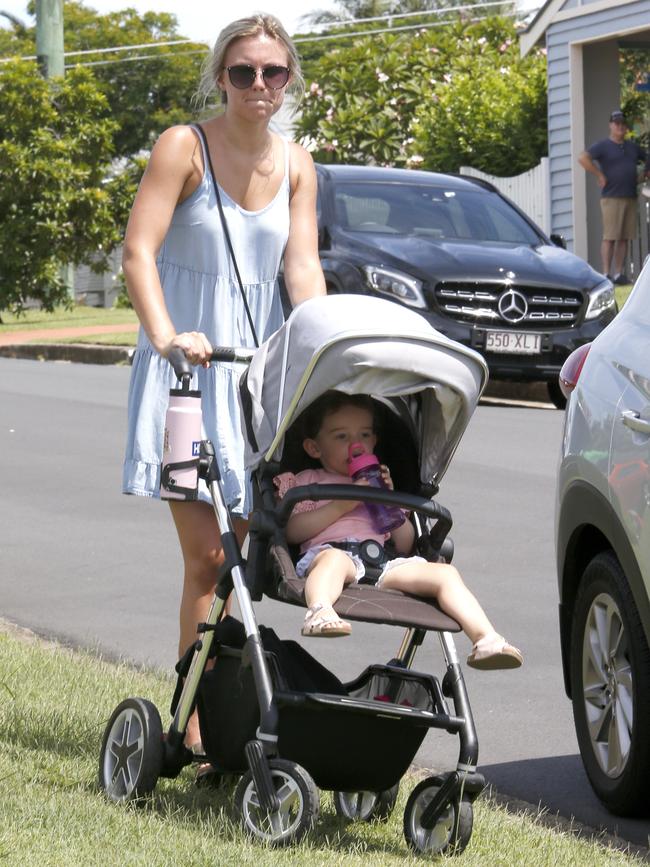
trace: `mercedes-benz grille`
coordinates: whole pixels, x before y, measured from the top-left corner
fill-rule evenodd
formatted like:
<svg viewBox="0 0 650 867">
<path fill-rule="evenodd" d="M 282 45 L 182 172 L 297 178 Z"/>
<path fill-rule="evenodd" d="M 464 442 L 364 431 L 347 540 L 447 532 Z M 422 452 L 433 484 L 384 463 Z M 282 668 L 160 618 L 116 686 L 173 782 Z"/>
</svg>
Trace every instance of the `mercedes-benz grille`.
<svg viewBox="0 0 650 867">
<path fill-rule="evenodd" d="M 434 296 L 440 312 L 456 320 L 485 325 L 502 325 L 537 328 L 549 325 L 556 327 L 569 327 L 575 324 L 584 299 L 581 292 L 570 290 L 525 286 L 518 284 L 503 283 L 442 281 L 435 285 Z"/>
</svg>

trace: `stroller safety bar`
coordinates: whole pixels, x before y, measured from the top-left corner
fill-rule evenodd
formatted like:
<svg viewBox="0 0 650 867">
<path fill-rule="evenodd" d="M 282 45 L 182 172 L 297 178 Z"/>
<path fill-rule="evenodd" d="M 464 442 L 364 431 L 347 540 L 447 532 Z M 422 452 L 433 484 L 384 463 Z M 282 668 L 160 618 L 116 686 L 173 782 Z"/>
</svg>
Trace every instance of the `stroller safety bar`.
<svg viewBox="0 0 650 867">
<path fill-rule="evenodd" d="M 295 505 L 302 500 L 354 500 L 395 505 L 417 512 L 437 521 L 434 533 L 435 539 L 442 542 L 452 526 L 453 521 L 450 513 L 446 508 L 427 498 L 405 493 L 350 484 L 330 485 L 314 484 L 294 487 L 287 491 L 278 507 L 278 521 L 281 527 L 285 527 Z"/>
</svg>

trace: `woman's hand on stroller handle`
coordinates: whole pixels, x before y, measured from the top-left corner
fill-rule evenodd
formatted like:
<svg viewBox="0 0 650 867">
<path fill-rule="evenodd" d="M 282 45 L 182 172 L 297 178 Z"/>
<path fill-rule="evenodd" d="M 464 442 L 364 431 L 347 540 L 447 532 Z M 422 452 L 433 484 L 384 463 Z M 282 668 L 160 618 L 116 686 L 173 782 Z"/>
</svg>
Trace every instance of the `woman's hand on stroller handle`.
<svg viewBox="0 0 650 867">
<path fill-rule="evenodd" d="M 209 362 L 205 362 L 205 366 L 214 361 L 249 364 L 255 350 L 245 347 L 211 347 L 209 355 Z M 203 362 L 191 362 L 183 347 L 177 345 L 171 347 L 166 355 L 167 359 L 172 366 L 178 380 L 188 376 L 192 377 L 192 365 Z"/>
</svg>

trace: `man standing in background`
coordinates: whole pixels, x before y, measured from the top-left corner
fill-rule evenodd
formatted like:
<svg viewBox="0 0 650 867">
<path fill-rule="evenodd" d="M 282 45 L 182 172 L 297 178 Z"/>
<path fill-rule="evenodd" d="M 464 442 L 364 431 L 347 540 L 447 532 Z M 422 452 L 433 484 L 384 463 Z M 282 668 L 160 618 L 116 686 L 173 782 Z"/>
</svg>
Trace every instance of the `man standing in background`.
<svg viewBox="0 0 650 867">
<path fill-rule="evenodd" d="M 602 270 L 615 284 L 622 285 L 630 282 L 624 271 L 628 242 L 636 237 L 637 227 L 637 198 L 638 164 L 645 161 L 645 176 L 650 175 L 650 170 L 645 151 L 635 142 L 626 138 L 628 124 L 622 111 L 618 108 L 609 115 L 609 137 L 593 144 L 579 156 L 579 163 L 585 170 L 594 174 L 601 189 L 601 209 L 603 225 L 601 248 Z"/>
</svg>

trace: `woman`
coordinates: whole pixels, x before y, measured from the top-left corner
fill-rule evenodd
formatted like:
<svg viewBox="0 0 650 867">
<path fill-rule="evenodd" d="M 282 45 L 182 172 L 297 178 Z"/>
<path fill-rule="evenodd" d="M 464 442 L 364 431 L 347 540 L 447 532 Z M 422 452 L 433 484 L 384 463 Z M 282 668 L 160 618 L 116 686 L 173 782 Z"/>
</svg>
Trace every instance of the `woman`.
<svg viewBox="0 0 650 867">
<path fill-rule="evenodd" d="M 219 35 L 201 81 L 202 96 L 220 90 L 224 111 L 201 125 L 206 141 L 193 126 L 176 126 L 165 131 L 156 142 L 133 205 L 125 237 L 123 267 L 129 294 L 142 325 L 134 361 L 129 394 L 129 422 L 123 492 L 157 497 L 168 391 L 176 381 L 166 357 L 173 347 L 181 347 L 191 364 L 200 365 L 195 386 L 201 389 L 204 427 L 215 447 L 227 498 L 240 542 L 245 535 L 250 493 L 243 465 L 243 447 L 236 393 L 237 369 L 227 364 L 208 366 L 212 346 L 255 346 L 254 340 L 221 223 L 207 154 L 211 159 L 235 255 L 258 340 L 263 342 L 284 320 L 276 279 L 282 258 L 286 286 L 292 306 L 326 291 L 317 249 L 316 176 L 311 156 L 301 147 L 269 131 L 269 122 L 282 105 L 287 87 L 304 90 L 296 50 L 279 21 L 271 15 L 259 14 L 230 23 Z M 184 561 L 184 580 L 180 611 L 180 654 L 196 639 L 196 626 L 206 618 L 223 555 L 218 527 L 206 489 L 195 502 L 169 501 Z M 197 715 L 187 724 L 186 743 L 192 748 L 201 748 Z"/>
</svg>

